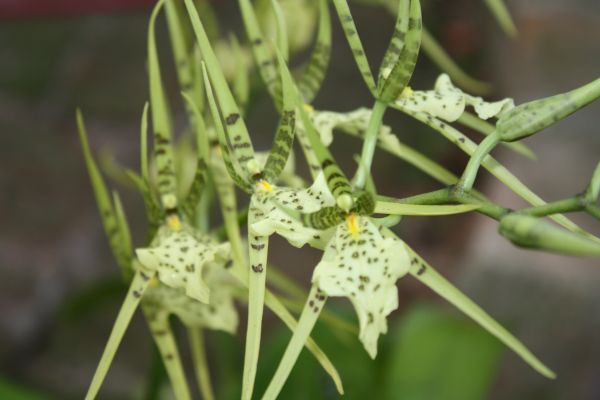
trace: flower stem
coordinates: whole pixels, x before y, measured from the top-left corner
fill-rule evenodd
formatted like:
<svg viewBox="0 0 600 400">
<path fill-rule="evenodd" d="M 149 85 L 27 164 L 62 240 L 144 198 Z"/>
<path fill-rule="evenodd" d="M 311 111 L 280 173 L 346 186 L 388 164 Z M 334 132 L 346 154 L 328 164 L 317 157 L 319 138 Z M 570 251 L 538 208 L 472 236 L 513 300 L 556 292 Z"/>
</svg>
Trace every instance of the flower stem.
<svg viewBox="0 0 600 400">
<path fill-rule="evenodd" d="M 483 160 L 500 141 L 499 135 L 495 132 L 486 137 L 479 145 L 476 150 L 472 155 L 467 165 L 459 182 L 456 187 L 456 189 L 459 193 L 471 190 L 472 188 L 480 166 Z"/>
<path fill-rule="evenodd" d="M 363 188 L 366 183 L 366 178 L 370 171 L 380 129 L 384 114 L 387 108 L 387 104 L 376 99 L 372 111 L 365 134 L 361 155 L 360 163 L 356 173 L 354 186 L 357 188 Z"/>
</svg>

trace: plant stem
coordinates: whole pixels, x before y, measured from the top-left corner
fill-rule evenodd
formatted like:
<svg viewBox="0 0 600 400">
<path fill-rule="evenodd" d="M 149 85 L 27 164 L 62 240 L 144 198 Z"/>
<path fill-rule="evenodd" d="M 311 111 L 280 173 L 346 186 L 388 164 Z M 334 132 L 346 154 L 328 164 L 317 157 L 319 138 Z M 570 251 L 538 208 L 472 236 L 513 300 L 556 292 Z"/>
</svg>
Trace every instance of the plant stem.
<svg viewBox="0 0 600 400">
<path fill-rule="evenodd" d="M 569 212 L 580 211 L 585 208 L 585 202 L 581 196 L 575 196 L 573 197 L 548 203 L 540 206 L 523 209 L 518 211 L 519 213 L 537 217 L 547 216 L 553 214 L 560 214 Z"/>
<path fill-rule="evenodd" d="M 366 182 L 366 178 L 370 171 L 375 150 L 384 114 L 387 108 L 387 104 L 378 100 L 376 100 L 374 104 L 365 135 L 361 155 L 360 163 L 355 176 L 354 186 L 357 188 L 363 188 Z"/>
<path fill-rule="evenodd" d="M 471 157 L 456 188 L 458 193 L 468 191 L 472 189 L 479 168 L 483 160 L 500 141 L 499 135 L 495 132 L 485 137 Z"/>
</svg>

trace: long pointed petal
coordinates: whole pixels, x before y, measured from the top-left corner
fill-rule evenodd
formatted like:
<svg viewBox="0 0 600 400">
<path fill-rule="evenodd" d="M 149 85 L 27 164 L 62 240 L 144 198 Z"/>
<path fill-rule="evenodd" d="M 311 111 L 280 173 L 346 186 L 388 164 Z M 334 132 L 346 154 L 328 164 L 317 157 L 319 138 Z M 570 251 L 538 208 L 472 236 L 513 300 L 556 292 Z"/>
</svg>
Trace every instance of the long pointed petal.
<svg viewBox="0 0 600 400">
<path fill-rule="evenodd" d="M 319 24 L 317 36 L 315 44 L 309 60 L 298 82 L 298 87 L 305 102 L 310 103 L 314 100 L 323 82 L 330 61 L 332 36 L 331 31 L 331 20 L 327 0 L 319 0 Z"/>
<path fill-rule="evenodd" d="M 260 29 L 252 3 L 248 0 L 239 0 L 239 4 L 246 33 L 252 47 L 252 53 L 256 63 L 258 70 L 263 82 L 266 86 L 269 93 L 275 102 L 277 109 L 281 104 L 281 82 L 278 69 L 276 68 L 274 55 L 272 54 Z"/>
<path fill-rule="evenodd" d="M 250 255 L 249 259 L 251 268 L 249 274 L 248 287 L 249 291 L 248 300 L 248 326 L 247 326 L 242 389 L 242 400 L 251 400 L 256 375 L 260 346 L 266 279 L 267 260 L 268 252 L 268 237 L 259 236 L 250 230 L 249 235 Z M 249 217 L 248 226 L 251 226 L 254 218 L 251 211 Z"/>
<path fill-rule="evenodd" d="M 223 114 L 226 125 L 225 131 L 228 136 L 229 142 L 233 144 L 233 154 L 248 177 L 249 176 L 247 164 L 250 160 L 255 160 L 254 155 L 254 151 L 246 125 L 241 117 L 241 113 L 236 103 L 233 95 L 227 83 L 216 56 L 211 46 L 194 4 L 192 0 L 185 0 L 186 7 L 196 36 L 197 42 L 203 57 L 210 80 L 214 87 L 216 94 L 216 99 Z"/>
<path fill-rule="evenodd" d="M 333 0 L 334 5 L 348 43 L 352 51 L 354 58 L 362 77 L 371 93 L 376 94 L 376 85 L 361 41 L 353 18 L 346 0 Z"/>
<path fill-rule="evenodd" d="M 130 269 L 130 251 L 126 246 L 125 239 L 121 237 L 122 232 L 119 227 L 118 217 L 114 209 L 109 192 L 91 152 L 89 145 L 83 117 L 79 109 L 76 115 L 79 134 L 85 161 L 99 211 L 102 219 L 103 227 L 108 239 L 111 250 L 121 268 L 125 274 L 128 274 Z"/>
<path fill-rule="evenodd" d="M 192 355 L 196 372 L 196 377 L 203 400 L 214 400 L 215 397 L 211 382 L 206 355 L 206 350 L 204 341 L 203 330 L 200 328 L 188 328 L 188 333 Z"/>
<path fill-rule="evenodd" d="M 213 123 L 219 139 L 221 153 L 225 165 L 229 174 L 236 184 L 246 191 L 251 191 L 250 186 L 244 178 L 246 173 L 243 168 L 239 165 L 238 160 L 234 160 L 231 155 L 232 149 L 226 137 L 225 129 L 222 123 L 221 117 L 216 103 L 211 85 L 206 70 L 203 64 L 203 71 L 206 93 L 213 121 Z"/>
<path fill-rule="evenodd" d="M 407 29 L 403 45 L 399 54 L 395 58 L 394 63 L 389 72 L 385 70 L 381 73 L 384 80 L 378 83 L 378 99 L 388 103 L 395 101 L 407 85 L 411 78 L 414 71 L 420 48 L 422 32 L 422 28 L 421 9 L 419 0 L 410 0 L 410 10 L 406 20 Z M 406 11 L 401 9 L 401 13 Z M 407 2 L 405 0 L 400 4 Z"/>
<path fill-rule="evenodd" d="M 289 375 L 307 341 L 325 303 L 326 297 L 319 293 L 318 288 L 313 285 L 310 291 L 296 328 L 273 377 L 262 399 L 267 400 L 276 399 L 288 378 Z"/>
<path fill-rule="evenodd" d="M 158 348 L 175 395 L 176 400 L 190 400 L 191 396 L 174 336 L 169 325 L 168 316 L 164 311 L 158 313 L 148 307 L 142 307 L 154 340 Z"/>
<path fill-rule="evenodd" d="M 159 1 L 153 10 L 150 20 L 148 31 L 148 64 L 150 95 L 150 101 L 152 121 L 154 133 L 154 154 L 158 175 L 158 188 L 161 198 L 161 203 L 165 209 L 171 209 L 177 206 L 176 188 L 177 189 L 173 158 L 171 122 L 167 101 L 162 82 L 159 62 L 155 37 L 155 23 L 159 12 L 165 1 Z"/>
<path fill-rule="evenodd" d="M 131 285 L 114 324 L 106 346 L 91 383 L 85 398 L 87 400 L 94 400 L 103 382 L 121 341 L 134 313 L 143 295 L 147 288 L 151 278 L 148 273 L 138 271 L 133 278 Z"/>
<path fill-rule="evenodd" d="M 533 368 L 541 374 L 549 378 L 555 378 L 556 374 L 546 366 L 534 355 L 516 338 L 491 317 L 475 303 L 449 282 L 435 270 L 430 265 L 411 249 L 407 247 L 411 256 L 411 263 L 410 274 L 419 280 L 448 301 L 454 305 L 510 348 L 516 353 Z"/>
<path fill-rule="evenodd" d="M 282 79 L 282 88 L 283 100 L 280 120 L 276 135 L 263 170 L 266 179 L 271 182 L 276 182 L 281 173 L 285 167 L 292 150 L 293 142 L 295 134 L 295 120 L 296 116 L 295 109 L 295 88 L 291 77 L 288 70 L 285 66 L 285 61 L 280 52 L 277 52 L 280 72 Z"/>
</svg>

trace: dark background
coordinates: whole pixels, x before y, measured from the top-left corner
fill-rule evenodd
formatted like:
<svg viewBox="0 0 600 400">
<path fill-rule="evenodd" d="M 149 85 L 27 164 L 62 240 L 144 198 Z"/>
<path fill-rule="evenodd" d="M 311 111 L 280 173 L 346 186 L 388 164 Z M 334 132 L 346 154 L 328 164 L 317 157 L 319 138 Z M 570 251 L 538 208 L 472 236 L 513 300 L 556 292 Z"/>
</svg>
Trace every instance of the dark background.
<svg viewBox="0 0 600 400">
<path fill-rule="evenodd" d="M 59 399 L 83 397 L 117 311 L 122 290 L 116 265 L 108 250 L 83 161 L 74 123 L 74 109 L 80 106 L 84 112 L 95 154 L 112 154 L 122 164 L 137 166 L 139 118 L 148 95 L 145 68 L 148 2 L 105 2 L 100 10 L 91 3 L 75 8 L 66 0 L 49 7 L 45 2 L 18 2 L 0 1 L 0 266 L 0 380 L 33 388 L 36 393 Z M 501 363 L 490 384 L 489 399 L 600 399 L 600 268 L 599 261 L 564 257 L 516 249 L 496 234 L 496 223 L 476 215 L 433 219 L 408 219 L 401 229 L 404 238 L 445 275 L 520 338 L 559 375 L 555 382 L 542 378 L 508 350 L 501 354 Z M 597 78 L 600 70 L 600 2 L 589 0 L 508 1 L 521 35 L 515 41 L 504 36 L 481 1 L 424 1 L 424 20 L 450 54 L 472 74 L 495 85 L 491 98 L 514 97 L 517 103 L 567 90 Z M 582 192 L 600 155 L 600 104 L 594 104 L 527 142 L 540 158 L 535 163 L 500 148 L 495 155 L 531 188 L 548 201 Z M 101 395 L 108 399 L 142 397 L 152 353 L 150 338 L 139 316 L 120 350 Z M 326 83 L 315 104 L 319 108 L 344 111 L 371 104 L 337 23 L 334 19 L 334 51 Z M 380 192 L 402 197 L 435 188 L 437 184 L 400 161 L 383 154 L 375 159 L 374 173 Z M 386 119 L 403 140 L 419 148 L 459 174 L 467 158 L 434 133 L 390 112 Z M 352 6 L 370 60 L 381 59 L 394 19 L 382 9 Z M 240 369 L 244 324 L 237 339 L 229 339 L 219 334 L 210 334 L 211 356 L 220 385 L 236 385 L 223 363 Z M 303 284 L 307 284 L 318 253 L 298 251 L 278 241 L 271 259 Z M 425 300 L 454 315 L 449 306 L 409 277 L 399 283 L 401 308 L 392 317 L 401 318 L 410 308 Z M 143 240 L 143 215 L 141 199 L 129 189 L 113 184 L 122 194 L 137 244 Z M 249 119 L 252 130 L 270 132 L 276 124 L 267 98 L 258 98 Z M 523 205 L 485 172 L 478 187 L 493 199 L 511 208 Z M 421 55 L 413 88 L 430 88 L 439 71 Z M 218 14 L 239 31 L 239 16 L 234 1 L 219 1 L 214 4 Z M 336 140 L 335 152 L 349 168 L 359 142 Z M 268 316 L 269 330 L 263 343 L 277 342 L 279 322 Z M 97 290 L 93 306 L 87 308 L 78 295 L 90 288 Z M 172 99 L 178 97 L 171 66 L 164 69 Z M 595 233 L 600 233 L 598 225 L 584 217 L 575 220 Z M 166 50 L 166 31 L 160 26 L 160 45 Z M 220 388 L 218 392 L 224 399 L 236 389 Z M 335 303 L 354 319 L 346 302 Z M 257 141 L 266 147 L 270 138 L 264 135 Z M 357 342 L 352 351 L 363 351 Z M 363 356 L 364 369 L 371 363 Z"/>
</svg>

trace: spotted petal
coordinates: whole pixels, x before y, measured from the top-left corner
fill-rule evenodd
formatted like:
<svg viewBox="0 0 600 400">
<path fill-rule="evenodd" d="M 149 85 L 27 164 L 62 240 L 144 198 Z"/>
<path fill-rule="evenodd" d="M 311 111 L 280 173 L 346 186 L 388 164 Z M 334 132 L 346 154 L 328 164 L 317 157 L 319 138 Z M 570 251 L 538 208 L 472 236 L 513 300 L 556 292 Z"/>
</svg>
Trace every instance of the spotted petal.
<svg viewBox="0 0 600 400">
<path fill-rule="evenodd" d="M 303 213 L 312 213 L 324 207 L 334 206 L 335 202 L 327 187 L 324 174 L 320 173 L 311 187 L 301 190 L 284 187 L 273 187 L 269 190 L 258 190 L 252 198 L 251 209 L 255 216 L 255 221 L 252 225 L 252 230 L 261 235 L 266 236 L 276 233 L 284 238 L 295 247 L 301 247 L 308 243 L 312 246 L 322 248 L 328 241 L 330 234 L 304 226 L 301 221 L 297 221 L 275 204 Z"/>
<path fill-rule="evenodd" d="M 372 359 L 377 355 L 377 341 L 380 334 L 387 332 L 386 316 L 398 307 L 396 281 L 408 272 L 410 264 L 409 257 L 404 243 L 395 238 L 383 237 L 370 218 L 350 216 L 346 223 L 339 224 L 334 236 L 325 250 L 324 256 L 314 271 L 312 280 L 315 285 L 328 296 L 341 296 L 349 298 L 356 310 L 360 326 L 359 338 Z"/>
<path fill-rule="evenodd" d="M 187 328 L 193 327 L 198 328 L 203 327 L 215 330 L 221 330 L 232 334 L 236 331 L 238 323 L 238 315 L 234 305 L 231 291 L 232 283 L 228 280 L 229 276 L 224 268 L 225 262 L 209 262 L 204 269 L 204 278 L 210 291 L 210 303 L 206 304 L 188 296 L 182 288 L 176 289 L 161 283 L 148 289 L 142 301 L 146 309 L 158 314 L 166 316 L 173 314 L 177 316 Z"/>
<path fill-rule="evenodd" d="M 405 110 L 415 112 L 425 112 L 435 117 L 450 122 L 456 121 L 463 113 L 467 106 L 472 106 L 479 117 L 485 120 L 498 116 L 505 111 L 514 108 L 514 103 L 512 99 L 508 98 L 495 102 L 486 102 L 482 98 L 469 95 L 454 86 L 447 74 L 441 74 L 437 79 L 434 90 L 422 91 L 413 91 L 407 88 L 396 102 L 396 105 Z"/>
<path fill-rule="evenodd" d="M 157 272 L 160 281 L 173 288 L 184 288 L 187 295 L 197 300 L 205 303 L 209 303 L 209 288 L 202 278 L 202 270 L 206 264 L 219 259 L 226 259 L 230 247 L 228 243 L 216 244 L 209 237 L 198 235 L 189 227 L 184 224 L 177 231 L 166 225 L 160 228 L 150 248 L 137 249 L 136 253 L 139 260 L 146 268 Z"/>
</svg>

